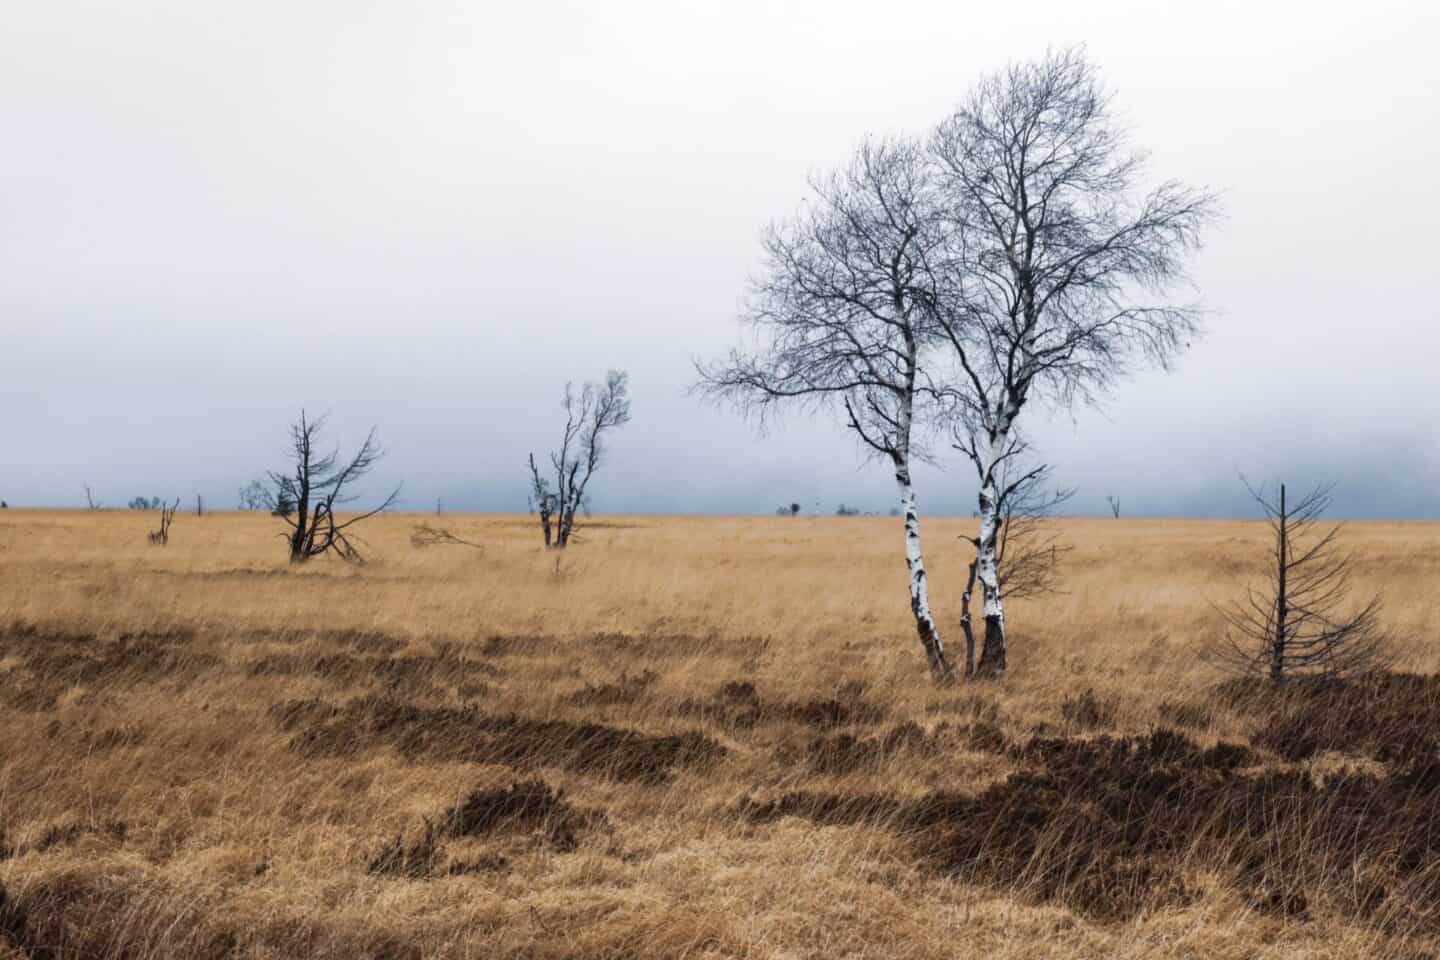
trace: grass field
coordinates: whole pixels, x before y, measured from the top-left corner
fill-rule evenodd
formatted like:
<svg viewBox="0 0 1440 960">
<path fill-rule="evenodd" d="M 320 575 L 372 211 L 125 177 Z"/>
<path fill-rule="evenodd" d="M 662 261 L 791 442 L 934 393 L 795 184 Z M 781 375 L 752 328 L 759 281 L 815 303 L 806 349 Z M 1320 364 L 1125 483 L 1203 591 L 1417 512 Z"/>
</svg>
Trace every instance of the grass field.
<svg viewBox="0 0 1440 960">
<path fill-rule="evenodd" d="M 0 957 L 637 957 L 1440 957 L 1440 644 L 1440 525 L 1359 523 L 1347 527 L 1357 588 L 1383 590 L 1400 673 L 1322 690 L 1298 684 L 1283 697 L 1223 680 L 1198 655 L 1223 626 L 1216 609 L 1260 573 L 1266 549 L 1258 523 L 1067 519 L 1062 594 L 1012 605 L 1010 675 L 994 683 L 932 686 L 909 620 L 898 519 L 597 517 L 564 555 L 543 551 L 535 521 L 524 517 L 382 517 L 365 528 L 370 563 L 287 565 L 278 520 L 256 514 L 179 515 L 168 548 L 147 545 L 152 513 L 0 511 Z M 969 520 L 924 521 L 933 596 L 953 648 Z M 411 546 L 415 523 L 441 524 L 484 548 Z"/>
</svg>

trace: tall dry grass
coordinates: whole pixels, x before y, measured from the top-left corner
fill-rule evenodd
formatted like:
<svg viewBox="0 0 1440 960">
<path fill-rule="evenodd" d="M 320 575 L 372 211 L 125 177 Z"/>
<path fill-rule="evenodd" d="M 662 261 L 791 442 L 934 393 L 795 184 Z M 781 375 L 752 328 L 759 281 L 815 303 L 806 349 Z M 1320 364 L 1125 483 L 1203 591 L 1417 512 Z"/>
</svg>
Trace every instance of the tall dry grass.
<svg viewBox="0 0 1440 960">
<path fill-rule="evenodd" d="M 898 520 L 599 517 L 566 554 L 545 552 L 526 517 L 381 517 L 366 528 L 369 564 L 288 566 L 277 520 L 250 514 L 179 515 L 168 548 L 148 546 L 146 513 L 0 512 L 0 872 L 10 950 L 36 956 L 425 956 L 484 957 L 1421 956 L 1437 942 L 1422 904 L 1432 873 L 1414 823 L 1434 793 L 1418 767 L 1432 741 L 1405 736 L 1405 714 L 1367 708 L 1380 695 L 1427 719 L 1437 697 L 1430 686 L 1348 691 L 1348 701 L 1301 689 L 1277 706 L 1223 686 L 1197 654 L 1224 624 L 1216 609 L 1262 569 L 1264 528 L 1241 522 L 1061 520 L 1073 550 L 1064 560 L 1063 593 L 1012 607 L 1012 674 L 996 684 L 934 688 L 908 618 Z M 1352 524 L 1357 589 L 1382 589 L 1404 670 L 1432 675 L 1440 529 L 1426 524 Z M 927 521 L 924 530 L 934 592 L 952 644 L 969 521 Z M 484 547 L 411 547 L 415 522 L 440 523 Z M 1199 820 L 1155 790 L 1157 778 L 1210 807 Z M 1024 814 L 1034 829 L 976 836 L 975 828 Z M 1142 797 L 1148 827 L 1137 832 L 1115 797 Z M 1287 749 L 1295 731 L 1321 730 L 1310 749 Z M 1383 801 L 1378 828 L 1351 815 Z M 1249 836 L 1247 822 L 1287 821 Z"/>
</svg>

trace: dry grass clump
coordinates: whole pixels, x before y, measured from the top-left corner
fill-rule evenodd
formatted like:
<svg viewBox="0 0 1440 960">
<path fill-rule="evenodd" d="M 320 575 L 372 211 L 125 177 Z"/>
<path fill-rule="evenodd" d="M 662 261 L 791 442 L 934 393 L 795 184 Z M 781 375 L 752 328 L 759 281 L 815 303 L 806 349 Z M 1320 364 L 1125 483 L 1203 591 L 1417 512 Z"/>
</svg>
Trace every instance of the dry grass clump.
<svg viewBox="0 0 1440 960">
<path fill-rule="evenodd" d="M 1219 622 L 1211 603 L 1242 584 L 1264 532 L 1250 524 L 1067 520 L 1066 594 L 1015 604 L 1013 674 L 996 684 L 933 687 L 908 622 L 894 524 L 879 520 L 630 519 L 598 525 L 557 563 L 524 518 L 453 518 L 454 531 L 484 551 L 414 550 L 407 518 L 379 518 L 370 531 L 372 563 L 288 568 L 268 517 L 214 515 L 176 527 L 167 552 L 145 550 L 143 516 L 7 511 L 0 522 L 0 922 L 0 958 L 319 957 L 1017 957 L 1423 957 L 1440 948 L 1440 690 L 1423 586 L 1440 574 L 1440 552 L 1430 526 L 1357 524 L 1348 531 L 1365 562 L 1355 577 L 1386 582 L 1407 672 L 1271 691 L 1217 679 L 1196 657 Z M 928 525 L 937 593 L 963 575 L 963 551 L 943 548 L 969 524 Z"/>
</svg>

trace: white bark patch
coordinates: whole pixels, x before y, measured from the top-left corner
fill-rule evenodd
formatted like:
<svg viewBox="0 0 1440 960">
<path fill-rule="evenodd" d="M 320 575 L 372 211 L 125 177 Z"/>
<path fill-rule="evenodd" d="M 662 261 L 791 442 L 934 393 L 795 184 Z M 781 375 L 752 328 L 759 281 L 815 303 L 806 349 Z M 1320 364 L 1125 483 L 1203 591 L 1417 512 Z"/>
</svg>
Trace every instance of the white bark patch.
<svg viewBox="0 0 1440 960">
<path fill-rule="evenodd" d="M 896 478 L 904 520 L 905 549 L 911 605 L 919 633 L 932 669 L 942 673 L 949 669 L 945 659 L 943 644 L 932 612 L 928 595 L 928 583 L 921 546 L 919 517 L 915 494 L 909 480 L 908 464 L 897 465 Z"/>
<path fill-rule="evenodd" d="M 1002 651 L 1004 643 L 1004 608 L 998 568 L 997 547 L 999 527 L 999 495 L 996 484 L 996 471 L 1005 449 L 1010 417 L 1002 417 L 1003 428 L 992 437 L 989 457 L 979 495 L 980 528 L 977 540 L 977 578 L 982 585 L 984 617 L 998 629 L 998 637 Z"/>
</svg>

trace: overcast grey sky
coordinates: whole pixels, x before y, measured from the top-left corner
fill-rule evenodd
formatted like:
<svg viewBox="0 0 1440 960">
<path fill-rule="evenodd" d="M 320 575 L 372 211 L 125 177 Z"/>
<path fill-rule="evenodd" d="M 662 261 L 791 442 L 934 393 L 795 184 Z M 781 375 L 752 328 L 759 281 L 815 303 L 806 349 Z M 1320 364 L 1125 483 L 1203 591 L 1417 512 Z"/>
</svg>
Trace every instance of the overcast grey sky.
<svg viewBox="0 0 1440 960">
<path fill-rule="evenodd" d="M 762 438 L 740 419 L 686 397 L 693 355 L 715 355 L 739 338 L 735 315 L 763 224 L 794 209 L 809 173 L 841 163 L 863 134 L 923 130 L 944 116 L 978 75 L 1061 44 L 1085 43 L 1157 174 L 1223 190 L 1226 210 L 1193 272 L 1213 317 L 1177 371 L 1124 382 L 1103 408 L 1032 425 L 1039 450 L 1078 491 L 1077 512 L 1101 512 L 1111 492 L 1134 514 L 1227 515 L 1244 509 L 1236 477 L 1338 480 L 1337 508 L 1349 516 L 1440 516 L 1440 315 L 1433 297 L 1440 133 L 1435 53 L 1440 17 L 1433 2 L 805 2 L 269 2 L 3 2 L 0 46 L 0 495 L 15 505 L 76 505 L 87 480 L 112 505 L 138 494 L 204 495 L 226 507 L 243 481 L 282 461 L 286 425 L 299 407 L 332 412 L 332 437 L 350 446 L 376 423 L 411 508 L 524 509 L 526 452 L 550 445 L 562 383 L 630 370 L 635 419 L 614 440 L 612 465 L 592 486 L 597 510 L 766 513 L 783 501 L 889 510 L 894 484 L 836 424 L 791 417 Z M 955 459 L 916 478 L 923 510 L 969 513 L 973 475 Z"/>
</svg>

